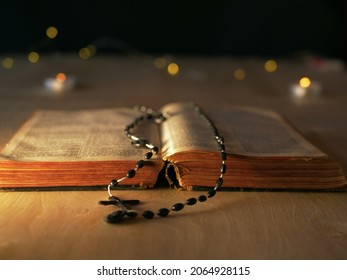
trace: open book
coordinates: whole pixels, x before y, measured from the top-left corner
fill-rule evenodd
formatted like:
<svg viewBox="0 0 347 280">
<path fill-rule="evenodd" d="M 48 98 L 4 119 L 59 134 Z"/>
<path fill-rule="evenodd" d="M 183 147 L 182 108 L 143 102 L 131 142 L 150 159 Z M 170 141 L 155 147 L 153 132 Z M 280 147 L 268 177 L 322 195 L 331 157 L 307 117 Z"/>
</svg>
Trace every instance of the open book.
<svg viewBox="0 0 347 280">
<path fill-rule="evenodd" d="M 72 111 L 37 111 L 31 117 L 18 131 L 0 153 L 0 188 L 51 187 L 71 186 L 72 187 L 107 186 L 110 180 L 123 177 L 147 151 L 133 146 L 123 132 L 125 127 L 140 113 L 126 108 Z M 235 107 L 226 111 L 215 112 L 209 116 L 214 122 L 225 141 L 227 157 L 223 188 L 313 189 L 337 189 L 346 187 L 346 178 L 340 165 L 305 139 L 282 118 L 275 112 L 245 107 Z M 171 116 L 159 126 L 151 126 L 140 133 L 147 133 L 148 138 L 160 147 L 160 152 L 138 171 L 136 177 L 122 181 L 123 184 L 141 187 L 151 187 L 155 185 L 159 172 L 165 168 L 167 174 L 175 174 L 177 182 L 184 188 L 191 189 L 202 187 L 213 187 L 220 174 L 220 155 L 218 147 L 211 130 L 186 103 L 172 103 L 160 109 Z"/>
</svg>

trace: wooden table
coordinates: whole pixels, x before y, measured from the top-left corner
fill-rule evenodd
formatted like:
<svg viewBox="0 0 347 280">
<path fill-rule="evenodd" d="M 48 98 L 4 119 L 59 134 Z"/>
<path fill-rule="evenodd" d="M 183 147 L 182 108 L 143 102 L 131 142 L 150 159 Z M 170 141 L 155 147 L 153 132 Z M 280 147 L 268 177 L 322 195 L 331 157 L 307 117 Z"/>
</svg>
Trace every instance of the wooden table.
<svg viewBox="0 0 347 280">
<path fill-rule="evenodd" d="M 347 259 L 347 192 L 297 192 L 241 191 L 221 192 L 212 200 L 207 203 L 192 207 L 164 219 L 140 220 L 136 223 L 115 225 L 106 224 L 102 219 L 111 209 L 97 205 L 98 201 L 107 197 L 106 191 L 4 191 L 0 192 L 0 259 Z M 346 171 L 347 165 L 347 109 L 347 72 L 313 68 L 301 60 L 278 60 L 278 70 L 270 74 L 263 69 L 264 59 L 258 58 L 208 57 L 183 57 L 171 58 L 181 67 L 178 76 L 169 76 L 165 70 L 154 66 L 154 56 L 98 56 L 84 62 L 74 55 L 54 55 L 44 57 L 36 64 L 30 64 L 23 56 L 16 57 L 13 69 L 0 69 L 0 146 L 1 148 L 35 109 L 72 109 L 121 106 L 137 103 L 158 108 L 167 102 L 193 99 L 208 112 L 233 105 L 249 105 L 276 110 L 282 114 L 298 128 L 306 137 L 341 163 Z M 119 191 L 121 197 L 138 198 L 145 202 L 140 207 L 153 209 L 184 200 L 192 195 L 188 192 L 171 190 L 163 185 L 155 190 L 131 191 Z M 50 93 L 43 88 L 43 79 L 62 71 L 75 77 L 78 83 L 75 89 L 59 94 Z M 303 76 L 309 76 L 322 84 L 322 95 L 293 98 L 289 91 L 289 86 Z M 234 79 L 234 71 L 238 68 L 244 69 L 247 76 L 242 80 Z"/>
</svg>

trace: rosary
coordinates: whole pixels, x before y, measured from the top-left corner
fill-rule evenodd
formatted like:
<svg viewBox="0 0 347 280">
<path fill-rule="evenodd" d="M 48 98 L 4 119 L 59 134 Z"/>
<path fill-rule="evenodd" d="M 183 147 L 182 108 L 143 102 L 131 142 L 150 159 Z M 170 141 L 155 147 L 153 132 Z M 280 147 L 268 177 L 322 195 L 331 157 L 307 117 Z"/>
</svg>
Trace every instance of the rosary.
<svg viewBox="0 0 347 280">
<path fill-rule="evenodd" d="M 130 208 L 132 206 L 137 205 L 141 202 L 138 200 L 123 200 L 113 195 L 112 196 L 111 188 L 115 188 L 118 184 L 124 180 L 132 178 L 136 176 L 137 171 L 145 166 L 147 161 L 151 159 L 153 155 L 158 153 L 159 151 L 158 147 L 152 144 L 148 139 L 144 139 L 134 135 L 134 131 L 142 124 L 146 122 L 153 122 L 159 125 L 166 120 L 168 116 L 162 113 L 155 112 L 153 109 L 142 106 L 135 106 L 134 108 L 142 113 L 139 117 L 135 118 L 133 122 L 127 125 L 124 130 L 125 135 L 130 139 L 133 146 L 137 148 L 144 148 L 148 151 L 144 154 L 144 158 L 138 161 L 134 169 L 129 170 L 125 176 L 118 179 L 111 180 L 107 188 L 109 197 L 108 200 L 99 201 L 99 205 L 112 205 L 116 206 L 120 209 L 114 212 L 113 212 L 105 217 L 105 221 L 109 223 L 120 223 L 126 218 L 133 219 L 140 215 L 138 212 Z M 216 181 L 214 187 L 210 189 L 206 195 L 201 195 L 197 198 L 193 197 L 189 198 L 183 203 L 176 203 L 170 208 L 161 208 L 155 212 L 148 210 L 142 212 L 142 217 L 146 219 L 151 219 L 156 216 L 165 217 L 169 215 L 170 211 L 181 211 L 186 205 L 189 206 L 204 202 L 213 197 L 223 184 L 223 176 L 226 171 L 226 160 L 227 156 L 225 150 L 225 146 L 223 137 L 219 135 L 217 128 L 200 107 L 193 102 L 188 102 L 188 104 L 210 128 L 213 133 L 213 136 L 218 145 L 221 159 L 221 165 L 219 177 Z"/>
</svg>

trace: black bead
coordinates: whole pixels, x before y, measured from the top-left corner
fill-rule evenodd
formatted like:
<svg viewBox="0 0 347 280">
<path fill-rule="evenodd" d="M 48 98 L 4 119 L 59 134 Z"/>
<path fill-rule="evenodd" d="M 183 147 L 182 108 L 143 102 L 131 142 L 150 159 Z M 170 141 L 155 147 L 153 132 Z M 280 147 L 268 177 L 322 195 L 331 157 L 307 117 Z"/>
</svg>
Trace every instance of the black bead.
<svg viewBox="0 0 347 280">
<path fill-rule="evenodd" d="M 135 218 L 136 217 L 138 213 L 136 211 L 130 210 L 126 212 L 126 214 L 128 217 Z"/>
<path fill-rule="evenodd" d="M 146 139 L 137 139 L 139 140 L 135 140 L 131 141 L 131 144 L 136 147 L 144 147 L 150 142 Z"/>
<path fill-rule="evenodd" d="M 223 179 L 222 178 L 218 178 L 216 181 L 215 186 L 217 188 L 221 187 L 223 183 Z"/>
<path fill-rule="evenodd" d="M 117 210 L 119 211 L 116 211 L 110 214 L 105 217 L 106 222 L 111 223 L 119 223 L 123 221 L 123 217 L 125 216 L 126 212 L 121 210 Z"/>
<path fill-rule="evenodd" d="M 133 140 L 132 139 L 131 144 L 136 147 L 140 147 L 140 140 Z"/>
<path fill-rule="evenodd" d="M 153 153 L 158 154 L 159 150 L 158 147 L 155 146 L 151 149 Z"/>
<path fill-rule="evenodd" d="M 154 116 L 152 115 L 154 114 L 149 113 L 146 115 L 147 119 L 148 120 L 152 120 Z"/>
<path fill-rule="evenodd" d="M 215 196 L 216 192 L 217 191 L 213 189 L 209 191 L 208 194 L 208 198 L 213 198 L 211 197 Z"/>
<path fill-rule="evenodd" d="M 152 152 L 147 152 L 144 157 L 146 158 L 144 159 L 148 159 L 147 160 L 152 158 L 153 154 Z"/>
<path fill-rule="evenodd" d="M 175 211 L 179 211 L 183 209 L 184 208 L 184 204 L 182 203 L 176 203 L 176 204 L 172 206 L 172 210 Z"/>
<path fill-rule="evenodd" d="M 155 119 L 155 122 L 158 124 L 160 124 L 166 120 L 166 119 L 163 114 L 162 115 L 161 113 L 157 115 Z"/>
<path fill-rule="evenodd" d="M 224 152 L 219 153 L 221 154 L 221 158 L 224 162 L 226 160 L 227 156 L 228 155 Z"/>
<path fill-rule="evenodd" d="M 139 140 L 140 142 L 140 147 L 146 147 L 146 143 L 147 145 L 149 142 L 149 140 L 145 139 L 141 139 Z"/>
<path fill-rule="evenodd" d="M 152 219 L 154 217 L 154 213 L 152 211 L 146 210 L 148 211 L 144 211 L 142 215 L 144 218 L 148 219 Z"/>
<path fill-rule="evenodd" d="M 219 144 L 224 144 L 224 138 L 220 136 L 218 136 L 217 141 Z"/>
<path fill-rule="evenodd" d="M 161 208 L 160 210 L 159 208 L 157 215 L 161 217 L 165 217 L 169 214 L 170 210 L 166 208 Z"/>
<path fill-rule="evenodd" d="M 136 169 L 137 167 L 138 169 L 143 167 L 145 163 L 145 161 L 143 160 L 139 160 L 136 165 Z"/>
<path fill-rule="evenodd" d="M 114 187 L 118 185 L 118 181 L 114 179 L 115 180 L 110 180 L 112 181 L 108 184 L 112 187 Z"/>
<path fill-rule="evenodd" d="M 225 174 L 226 170 L 226 165 L 224 164 L 221 165 L 221 171 L 220 169 L 221 173 Z"/>
<path fill-rule="evenodd" d="M 202 195 L 198 197 L 199 202 L 203 202 L 207 200 L 207 197 L 204 195 Z"/>
<path fill-rule="evenodd" d="M 126 176 L 129 178 L 133 178 L 136 174 L 136 171 L 133 169 L 132 169 L 128 171 Z"/>
<path fill-rule="evenodd" d="M 197 203 L 197 199 L 195 198 L 189 198 L 188 200 L 187 198 L 186 204 L 189 205 L 193 205 Z"/>
<path fill-rule="evenodd" d="M 225 151 L 225 145 L 223 144 L 219 144 L 219 148 L 221 151 Z"/>
</svg>

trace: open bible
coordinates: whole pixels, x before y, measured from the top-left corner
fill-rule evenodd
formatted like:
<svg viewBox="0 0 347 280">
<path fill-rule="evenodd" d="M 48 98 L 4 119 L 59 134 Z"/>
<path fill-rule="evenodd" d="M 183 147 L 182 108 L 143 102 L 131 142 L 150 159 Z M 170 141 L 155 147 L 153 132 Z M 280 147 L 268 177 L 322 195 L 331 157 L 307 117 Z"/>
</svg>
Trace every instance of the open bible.
<svg viewBox="0 0 347 280">
<path fill-rule="evenodd" d="M 22 126 L 0 153 L 0 188 L 53 187 L 82 187 L 107 186 L 111 179 L 124 177 L 128 170 L 133 169 L 139 159 L 143 159 L 146 150 L 132 146 L 129 140 L 124 134 L 125 126 L 141 113 L 128 108 L 80 110 L 72 111 L 37 111 Z M 227 156 L 223 188 L 310 189 L 337 189 L 346 187 L 346 178 L 340 165 L 308 141 L 277 113 L 248 107 L 234 107 L 228 110 L 215 112 L 209 115 L 225 140 Z M 153 125 L 137 132 L 147 137 L 160 148 L 160 152 L 146 163 L 145 167 L 137 171 L 137 175 L 120 183 L 141 188 L 153 187 L 161 170 L 166 169 L 167 178 L 172 178 L 172 173 L 181 187 L 188 189 L 204 187 L 213 187 L 220 172 L 221 162 L 219 150 L 210 127 L 185 103 L 169 103 L 160 110 L 170 117 L 159 126 Z"/>
</svg>

